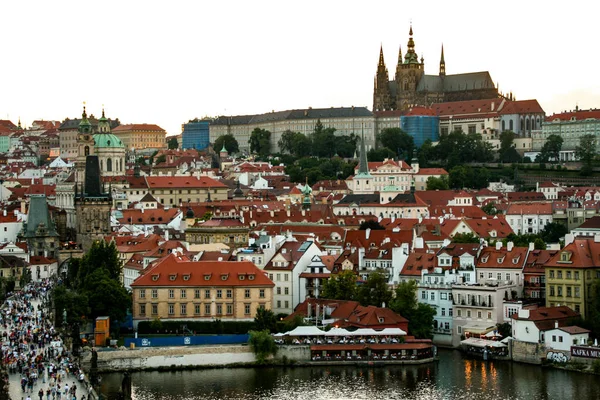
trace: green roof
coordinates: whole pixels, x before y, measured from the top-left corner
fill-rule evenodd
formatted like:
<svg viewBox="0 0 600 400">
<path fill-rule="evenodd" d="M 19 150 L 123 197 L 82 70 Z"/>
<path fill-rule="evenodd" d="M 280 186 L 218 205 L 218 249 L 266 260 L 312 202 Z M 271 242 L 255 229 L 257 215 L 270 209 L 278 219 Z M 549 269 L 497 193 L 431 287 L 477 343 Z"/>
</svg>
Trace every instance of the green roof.
<svg viewBox="0 0 600 400">
<path fill-rule="evenodd" d="M 23 230 L 23 237 L 28 238 L 42 236 L 58 236 L 54 221 L 51 220 L 46 197 L 45 195 L 30 195 L 30 203 L 27 221 L 24 225 Z"/>
<path fill-rule="evenodd" d="M 100 133 L 93 136 L 95 143 L 95 148 L 124 148 L 124 144 L 116 135 L 107 133 Z"/>
</svg>

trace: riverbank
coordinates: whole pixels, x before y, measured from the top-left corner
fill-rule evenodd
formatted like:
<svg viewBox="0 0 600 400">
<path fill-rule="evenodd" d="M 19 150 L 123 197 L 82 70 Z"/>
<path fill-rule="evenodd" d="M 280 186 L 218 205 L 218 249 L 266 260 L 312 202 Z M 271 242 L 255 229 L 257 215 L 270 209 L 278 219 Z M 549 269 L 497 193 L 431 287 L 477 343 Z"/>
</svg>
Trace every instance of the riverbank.
<svg viewBox="0 0 600 400">
<path fill-rule="evenodd" d="M 313 361 L 311 357 L 311 347 L 294 345 L 279 347 L 277 356 L 271 359 L 266 363 L 259 363 L 248 345 L 222 345 L 220 346 L 198 346 L 142 348 L 98 351 L 97 367 L 99 373 L 103 373 L 131 371 L 164 371 L 219 368 L 249 368 L 271 366 L 310 366 L 370 366 L 375 367 L 389 365 L 416 365 L 430 363 L 434 361 L 433 357 L 419 359 L 375 360 L 366 359 L 360 360 L 353 360 L 337 359 Z M 91 366 L 91 352 L 87 351 L 82 354 L 81 363 L 83 368 L 88 371 Z"/>
</svg>

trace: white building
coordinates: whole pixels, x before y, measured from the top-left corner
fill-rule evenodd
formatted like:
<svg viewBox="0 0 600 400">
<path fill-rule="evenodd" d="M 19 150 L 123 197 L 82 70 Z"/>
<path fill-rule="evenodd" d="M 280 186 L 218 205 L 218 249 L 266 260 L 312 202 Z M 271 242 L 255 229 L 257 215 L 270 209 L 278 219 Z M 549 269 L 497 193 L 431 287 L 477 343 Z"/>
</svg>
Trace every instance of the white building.
<svg viewBox="0 0 600 400">
<path fill-rule="evenodd" d="M 513 231 L 517 234 L 536 234 L 542 231 L 546 225 L 553 221 L 553 217 L 552 202 L 528 202 L 526 203 L 514 203 L 509 205 L 506 214 L 506 219 Z"/>
</svg>

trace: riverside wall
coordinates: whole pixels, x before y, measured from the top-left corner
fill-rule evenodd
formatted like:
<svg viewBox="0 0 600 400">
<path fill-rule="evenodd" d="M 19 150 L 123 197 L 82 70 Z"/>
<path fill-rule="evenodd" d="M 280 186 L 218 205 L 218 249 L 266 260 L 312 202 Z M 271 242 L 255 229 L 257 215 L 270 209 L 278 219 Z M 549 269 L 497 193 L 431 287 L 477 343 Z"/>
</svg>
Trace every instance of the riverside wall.
<svg viewBox="0 0 600 400">
<path fill-rule="evenodd" d="M 516 340 L 511 340 L 510 342 L 512 358 L 514 361 L 532 364 L 541 365 L 543 357 L 544 359 L 548 350 L 543 344 L 524 342 Z"/>
<path fill-rule="evenodd" d="M 225 345 L 223 346 L 193 346 L 171 347 L 159 347 L 113 350 L 98 351 L 98 372 L 102 373 L 122 371 L 143 370 L 198 368 L 225 367 L 230 366 L 253 365 L 256 361 L 256 357 L 248 345 Z M 276 359 L 286 359 L 290 361 L 310 361 L 310 350 L 309 346 L 280 346 Z M 87 353 L 82 360 L 85 369 L 89 370 L 91 363 L 91 353 Z"/>
</svg>

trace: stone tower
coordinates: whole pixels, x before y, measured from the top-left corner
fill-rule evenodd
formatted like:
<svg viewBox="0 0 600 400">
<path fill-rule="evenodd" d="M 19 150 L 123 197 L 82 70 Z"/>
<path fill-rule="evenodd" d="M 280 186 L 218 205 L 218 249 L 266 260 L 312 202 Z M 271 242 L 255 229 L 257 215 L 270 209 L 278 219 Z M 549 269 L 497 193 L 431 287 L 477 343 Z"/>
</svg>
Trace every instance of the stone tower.
<svg viewBox="0 0 600 400">
<path fill-rule="evenodd" d="M 403 110 L 407 109 L 412 105 L 416 103 L 417 93 L 417 87 L 424 74 L 424 61 L 423 56 L 420 61 L 415 50 L 415 43 L 413 37 L 412 25 L 409 32 L 408 49 L 402 63 L 399 62 L 396 69 L 395 84 L 396 82 L 396 109 Z"/>
<path fill-rule="evenodd" d="M 83 183 L 84 181 L 86 162 L 86 156 L 94 154 L 94 148 L 93 127 L 88 119 L 85 106 L 84 104 L 81 122 L 78 127 L 78 132 L 76 142 L 78 153 L 75 163 L 75 181 L 78 183 Z"/>
<path fill-rule="evenodd" d="M 389 76 L 387 68 L 385 65 L 382 46 L 381 48 L 374 84 L 374 92 L 373 97 L 374 111 L 383 111 L 393 109 L 392 99 L 389 86 Z"/>
<path fill-rule="evenodd" d="M 84 251 L 88 251 L 94 241 L 101 240 L 111 232 L 110 218 L 112 201 L 110 193 L 104 193 L 101 183 L 100 170 L 98 156 L 91 155 L 86 158 L 85 173 L 85 177 L 83 187 L 76 182 L 75 191 L 75 200 L 77 241 L 82 245 Z"/>
</svg>

